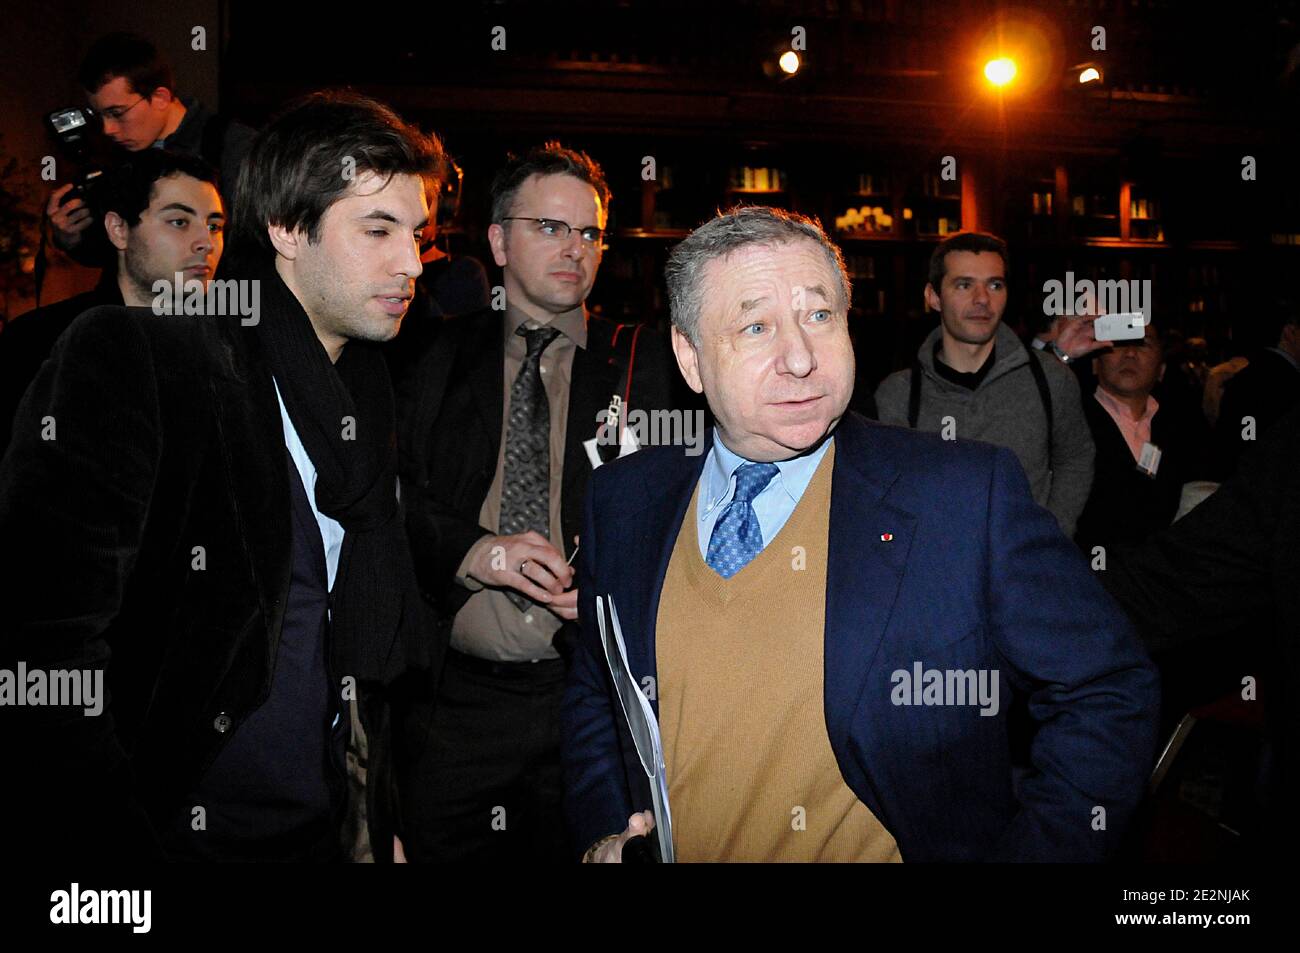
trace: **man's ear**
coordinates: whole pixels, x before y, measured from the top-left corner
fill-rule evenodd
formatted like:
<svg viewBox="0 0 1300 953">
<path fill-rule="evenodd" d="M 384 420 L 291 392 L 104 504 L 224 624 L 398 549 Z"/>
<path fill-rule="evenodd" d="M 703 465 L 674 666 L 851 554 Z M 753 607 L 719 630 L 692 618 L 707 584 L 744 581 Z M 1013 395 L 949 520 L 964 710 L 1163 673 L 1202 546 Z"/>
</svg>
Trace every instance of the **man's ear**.
<svg viewBox="0 0 1300 953">
<path fill-rule="evenodd" d="M 689 387 L 696 393 L 703 393 L 703 387 L 698 364 L 698 353 L 695 347 L 686 336 L 674 325 L 671 332 L 672 345 L 679 369 Z"/>
<path fill-rule="evenodd" d="M 925 303 L 928 309 L 937 312 L 941 311 L 941 302 L 939 296 L 931 284 L 927 282 L 924 291 L 924 295 Z"/>
<path fill-rule="evenodd" d="M 159 86 L 152 91 L 149 95 L 150 103 L 154 108 L 164 109 L 169 106 L 175 97 L 170 89 L 164 86 Z"/>
<path fill-rule="evenodd" d="M 116 211 L 107 211 L 104 216 L 103 224 L 110 243 L 119 251 L 124 251 L 128 248 L 129 228 L 124 220 Z"/>
<path fill-rule="evenodd" d="M 291 261 L 296 259 L 306 238 L 305 232 L 292 231 L 281 225 L 268 225 L 267 230 L 269 238 L 277 254 Z"/>
<path fill-rule="evenodd" d="M 505 235 L 504 228 L 499 224 L 493 224 L 488 227 L 488 238 L 494 261 L 500 267 L 505 267 L 507 263 Z"/>
</svg>

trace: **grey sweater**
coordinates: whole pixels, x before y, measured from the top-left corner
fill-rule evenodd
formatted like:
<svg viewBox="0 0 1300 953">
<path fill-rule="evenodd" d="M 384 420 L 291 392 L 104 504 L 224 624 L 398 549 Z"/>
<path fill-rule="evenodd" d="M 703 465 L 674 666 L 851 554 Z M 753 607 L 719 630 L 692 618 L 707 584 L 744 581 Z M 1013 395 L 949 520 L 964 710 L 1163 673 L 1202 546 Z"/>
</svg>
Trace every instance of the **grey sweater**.
<svg viewBox="0 0 1300 953">
<path fill-rule="evenodd" d="M 950 434 L 956 439 L 978 440 L 1012 449 L 1027 474 L 1034 500 L 1052 512 L 1065 534 L 1072 537 L 1092 484 L 1095 449 L 1081 405 L 1080 389 L 1074 375 L 1057 361 L 1034 350 L 1031 357 L 1013 331 L 1000 324 L 995 341 L 995 364 L 973 391 L 942 378 L 934 369 L 934 348 L 942 333 L 937 327 L 921 345 L 918 355 L 923 375 L 917 429 Z M 889 375 L 874 394 L 881 422 L 907 427 L 911 369 Z M 1054 419 L 1052 460 L 1047 459 L 1047 420 L 1028 360 L 1038 360 L 1044 369 L 1050 392 Z"/>
</svg>

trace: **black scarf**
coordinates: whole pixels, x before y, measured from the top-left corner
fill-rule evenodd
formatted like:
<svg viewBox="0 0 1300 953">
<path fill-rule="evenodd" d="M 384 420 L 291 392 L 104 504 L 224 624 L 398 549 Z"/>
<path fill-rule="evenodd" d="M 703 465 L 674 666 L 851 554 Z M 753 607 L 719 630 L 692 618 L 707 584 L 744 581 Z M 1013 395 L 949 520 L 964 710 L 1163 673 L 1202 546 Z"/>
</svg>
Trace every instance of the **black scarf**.
<svg viewBox="0 0 1300 953">
<path fill-rule="evenodd" d="M 331 600 L 331 660 L 336 677 L 354 676 L 358 682 L 388 685 L 422 658 L 419 647 L 428 631 L 421 622 L 423 611 L 397 496 L 394 400 L 386 363 L 378 345 L 362 341 L 347 342 L 337 363 L 331 363 L 302 306 L 271 265 L 251 264 L 246 256 L 237 267 L 237 277 L 261 281 L 261 311 L 255 330 L 294 428 L 317 470 L 315 507 L 341 524 L 346 534 Z"/>
</svg>

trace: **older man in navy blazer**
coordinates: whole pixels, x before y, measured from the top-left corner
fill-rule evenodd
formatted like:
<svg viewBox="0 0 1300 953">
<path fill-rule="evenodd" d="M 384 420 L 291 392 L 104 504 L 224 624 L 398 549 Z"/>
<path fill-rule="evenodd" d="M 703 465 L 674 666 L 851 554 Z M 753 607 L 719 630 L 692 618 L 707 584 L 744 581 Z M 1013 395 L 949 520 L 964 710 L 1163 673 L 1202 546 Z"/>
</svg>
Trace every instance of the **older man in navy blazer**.
<svg viewBox="0 0 1300 953">
<path fill-rule="evenodd" d="M 1102 860 L 1112 855 L 1139 800 L 1155 754 L 1158 678 L 1128 623 L 1047 512 L 1034 503 L 1016 458 L 1003 449 L 885 427 L 846 413 L 855 375 L 848 325 L 849 284 L 840 253 L 814 221 L 767 208 L 741 208 L 705 223 L 672 252 L 667 271 L 676 358 L 688 385 L 706 396 L 717 424 L 708 452 L 693 458 L 677 447 L 648 448 L 595 471 L 589 491 L 578 584 L 583 641 L 570 674 L 563 715 L 567 813 L 578 853 L 588 862 L 617 862 L 627 839 L 654 826 L 650 794 L 599 644 L 595 597 L 616 603 L 632 672 L 661 723 L 675 852 L 679 860 L 798 861 Z M 1018 698 L 1034 723 L 1027 768 L 1014 769 L 1007 716 Z"/>
</svg>

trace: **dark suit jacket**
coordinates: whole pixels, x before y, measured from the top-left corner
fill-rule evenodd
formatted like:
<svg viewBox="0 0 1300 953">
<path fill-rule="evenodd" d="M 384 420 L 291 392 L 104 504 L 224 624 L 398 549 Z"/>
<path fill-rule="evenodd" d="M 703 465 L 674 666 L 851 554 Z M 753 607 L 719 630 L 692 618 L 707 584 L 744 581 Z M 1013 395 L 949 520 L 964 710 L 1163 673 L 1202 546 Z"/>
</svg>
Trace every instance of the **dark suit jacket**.
<svg viewBox="0 0 1300 953">
<path fill-rule="evenodd" d="M 1154 479 L 1139 471 L 1124 436 L 1107 411 L 1090 392 L 1083 397 L 1084 414 L 1090 428 L 1096 450 L 1092 488 L 1076 529 L 1076 540 L 1086 553 L 1094 546 L 1140 541 L 1171 524 L 1180 504 L 1182 485 L 1188 481 L 1211 478 L 1208 457 L 1210 432 L 1198 408 L 1189 408 L 1175 400 L 1162 401 L 1152 421 L 1151 440 L 1163 453 Z"/>
<path fill-rule="evenodd" d="M 0 467 L 0 668 L 23 658 L 29 667 L 106 669 L 111 703 L 99 717 L 84 717 L 79 709 L 16 709 L 5 744 L 7 775 L 0 800 L 16 800 L 2 813 L 36 836 L 40 856 L 133 856 L 156 848 L 156 834 L 244 718 L 267 697 L 290 580 L 291 538 L 287 451 L 270 368 L 252 331 L 230 320 L 154 315 L 148 309 L 97 308 L 73 323 L 23 399 L 13 442 Z M 376 726 L 371 720 L 371 831 L 384 822 L 388 808 L 373 798 L 387 770 Z M 53 417 L 56 439 L 42 440 L 40 419 Z M 345 574 L 352 543 L 345 536 L 338 573 Z M 196 546 L 204 547 L 206 568 L 194 568 Z M 385 857 L 385 840 L 377 838 L 375 855 Z"/>
<path fill-rule="evenodd" d="M 1162 654 L 1245 628 L 1255 633 L 1265 664 L 1257 675 L 1258 697 L 1265 705 L 1276 754 L 1277 829 L 1287 834 L 1291 851 L 1300 841 L 1300 823 L 1295 816 L 1296 795 L 1300 790 L 1300 497 L 1296 475 L 1300 473 L 1300 412 L 1299 408 L 1275 424 L 1255 448 L 1248 449 L 1235 473 L 1211 496 L 1181 520 L 1140 547 L 1120 547 L 1111 552 L 1107 570 L 1099 574 L 1103 583 L 1136 621 L 1152 653 Z"/>
<path fill-rule="evenodd" d="M 501 436 L 504 380 L 503 312 L 485 310 L 444 322 L 423 353 L 414 372 L 397 382 L 403 501 L 418 579 L 426 599 L 439 611 L 448 635 L 451 620 L 472 593 L 455 582 L 455 572 L 474 542 L 494 531 L 479 525 L 479 514 L 495 473 Z M 568 555 L 582 527 L 582 503 L 592 468 L 582 443 L 596 435 L 597 415 L 624 384 L 629 349 L 611 347 L 616 324 L 592 315 L 588 321 L 588 347 L 575 349 L 567 419 L 561 509 L 563 540 L 556 543 Z M 676 372 L 664 340 L 649 327 L 637 339 L 629 408 L 670 409 Z M 575 637 L 573 624 L 567 624 L 554 637 L 562 655 Z M 624 328 L 619 337 L 625 343 L 633 328 Z"/>
<path fill-rule="evenodd" d="M 825 617 L 825 716 L 831 746 L 846 783 L 895 837 L 904 861 L 1095 860 L 1110 855 L 1139 800 L 1154 758 L 1158 689 L 1155 673 L 1131 628 L 1048 512 L 1033 503 L 1024 474 L 1010 451 L 977 442 L 952 443 L 931 435 L 875 424 L 849 414 L 836 429 Z M 593 478 L 580 563 L 582 638 L 565 696 L 562 736 L 568 815 L 579 848 L 624 829 L 630 813 L 650 807 L 648 787 L 625 730 L 596 632 L 594 597 L 613 594 L 636 681 L 656 674 L 655 622 L 668 562 L 705 458 L 657 448 L 600 469 Z M 892 673 L 920 661 L 926 669 L 997 670 L 1001 680 L 999 711 L 983 717 L 974 706 L 903 707 L 891 704 Z M 1032 749 L 1033 771 L 1014 788 L 1006 722 L 1011 689 L 1026 695 L 1037 730 Z M 1105 830 L 1094 829 L 1097 807 L 1105 808 Z"/>
</svg>

